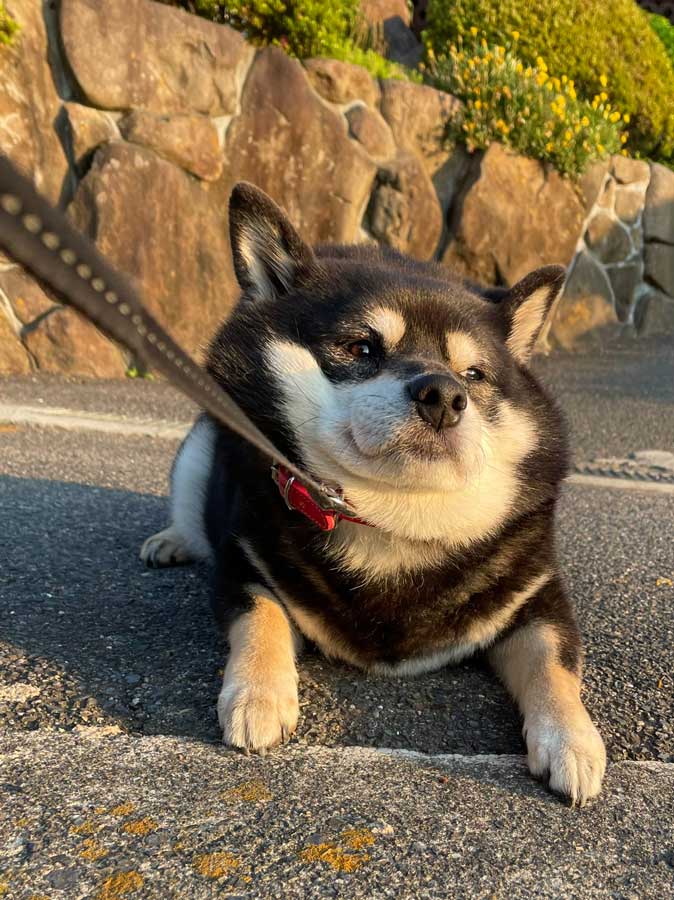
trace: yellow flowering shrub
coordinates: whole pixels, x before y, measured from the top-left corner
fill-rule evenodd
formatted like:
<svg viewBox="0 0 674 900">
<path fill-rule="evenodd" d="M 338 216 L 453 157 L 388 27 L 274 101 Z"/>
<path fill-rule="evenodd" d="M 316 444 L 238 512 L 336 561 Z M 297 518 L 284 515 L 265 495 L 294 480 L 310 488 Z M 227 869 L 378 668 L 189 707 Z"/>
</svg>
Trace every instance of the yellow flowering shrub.
<svg viewBox="0 0 674 900">
<path fill-rule="evenodd" d="M 472 23 L 477 23 L 491 45 L 505 44 L 515 29 L 519 34 L 518 55 L 525 65 L 534 66 L 537 56 L 542 56 L 552 71 L 563 72 L 573 79 L 579 97 L 589 100 L 604 89 L 611 93 L 612 102 L 632 117 L 628 147 L 631 153 L 666 161 L 674 159 L 674 71 L 664 45 L 652 28 L 648 16 L 634 0 L 549 0 L 539 4 L 515 0 L 428 0 L 425 43 L 440 54 L 449 43 L 457 43 L 459 36 L 469 37 Z"/>
<path fill-rule="evenodd" d="M 448 125 L 450 138 L 464 142 L 470 150 L 483 149 L 496 140 L 527 156 L 549 162 L 563 174 L 575 175 L 581 173 L 591 161 L 621 151 L 628 138 L 627 125 L 630 118 L 613 107 L 606 92 L 602 91 L 589 102 L 578 97 L 574 81 L 565 75 L 557 77 L 550 73 L 544 59 L 538 56 L 534 65 L 525 65 L 516 52 L 519 35 L 516 31 L 511 34 L 511 45 L 491 46 L 475 27 L 439 55 L 427 47 L 426 77 L 431 84 L 458 97 L 464 104 L 462 113 Z"/>
</svg>

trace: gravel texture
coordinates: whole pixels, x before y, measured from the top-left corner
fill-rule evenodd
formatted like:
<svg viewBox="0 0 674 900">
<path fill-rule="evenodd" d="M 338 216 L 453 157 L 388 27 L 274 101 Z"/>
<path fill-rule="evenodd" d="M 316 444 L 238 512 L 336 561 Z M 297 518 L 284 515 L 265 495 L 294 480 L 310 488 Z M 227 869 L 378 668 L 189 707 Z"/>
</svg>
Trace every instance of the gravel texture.
<svg viewBox="0 0 674 900">
<path fill-rule="evenodd" d="M 0 840 L 6 889 L 18 900 L 39 896 L 74 899 L 119 897 L 124 884 L 131 899 L 251 898 L 480 898 L 663 898 L 671 896 L 674 874 L 674 834 L 671 797 L 674 792 L 674 768 L 627 762 L 610 768 L 602 800 L 581 810 L 567 808 L 531 779 L 519 758 L 404 758 L 368 750 L 286 749 L 263 758 L 248 757 L 180 739 L 115 736 L 98 739 L 42 733 L 23 738 L 12 734 L 0 740 Z"/>
<path fill-rule="evenodd" d="M 556 354 L 535 359 L 533 368 L 553 396 L 557 398 L 566 414 L 571 430 L 574 458 L 578 461 L 602 457 L 625 456 L 632 451 L 651 449 L 674 451 L 674 346 L 670 339 L 639 342 L 627 345 L 619 352 L 591 354 Z"/>
</svg>

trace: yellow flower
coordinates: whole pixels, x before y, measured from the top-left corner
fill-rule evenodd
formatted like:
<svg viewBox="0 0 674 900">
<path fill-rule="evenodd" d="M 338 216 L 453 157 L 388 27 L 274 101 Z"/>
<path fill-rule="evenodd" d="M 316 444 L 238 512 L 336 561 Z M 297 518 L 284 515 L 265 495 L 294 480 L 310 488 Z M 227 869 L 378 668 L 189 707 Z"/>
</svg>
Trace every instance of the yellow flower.
<svg viewBox="0 0 674 900">
<path fill-rule="evenodd" d="M 629 156 L 628 150 L 624 149 L 622 150 L 621 151 L 621 155 L 625 156 L 625 157 Z"/>
<path fill-rule="evenodd" d="M 565 139 L 566 141 L 570 141 L 572 139 L 573 135 L 572 131 L 568 129 L 567 129 L 564 134 Z"/>
<path fill-rule="evenodd" d="M 477 36 L 478 32 L 478 28 L 474 26 L 473 25 L 470 29 L 470 31 L 471 35 L 476 36 Z"/>
<path fill-rule="evenodd" d="M 599 79 L 602 86 L 606 88 L 608 81 L 607 76 L 604 74 L 602 74 Z"/>
<path fill-rule="evenodd" d="M 543 71 L 542 71 L 538 73 L 536 80 L 538 85 L 541 86 L 548 80 L 548 78 L 547 74 Z"/>
<path fill-rule="evenodd" d="M 510 89 L 506 84 L 503 88 L 503 93 L 508 99 L 512 99 L 512 93 Z"/>
<path fill-rule="evenodd" d="M 539 69 L 544 72 L 548 71 L 547 70 L 547 66 L 545 62 L 541 56 L 537 56 L 536 60 L 536 64 Z"/>
<path fill-rule="evenodd" d="M 566 103 L 566 100 L 563 94 L 558 94 L 556 98 L 556 102 L 560 107 L 564 107 Z"/>
<path fill-rule="evenodd" d="M 590 121 L 588 117 L 584 115 L 581 120 L 581 122 L 582 126 L 587 127 L 590 125 Z"/>
<path fill-rule="evenodd" d="M 521 34 L 517 31 L 515 30 L 511 32 L 511 35 L 514 41 L 516 41 L 519 39 L 520 35 Z"/>
<path fill-rule="evenodd" d="M 480 44 L 482 48 L 486 48 L 487 46 L 487 42 L 485 38 L 482 38 L 480 42 Z"/>
<path fill-rule="evenodd" d="M 605 153 L 605 149 L 603 145 L 602 144 L 598 142 L 596 145 L 597 151 L 601 154 Z"/>
<path fill-rule="evenodd" d="M 545 148 L 547 152 L 551 152 L 554 148 L 554 144 L 552 142 L 548 142 L 545 147 Z"/>
<path fill-rule="evenodd" d="M 563 75 L 561 79 L 562 84 L 566 84 L 568 80 L 568 77 L 565 75 Z"/>
<path fill-rule="evenodd" d="M 524 73 L 524 74 L 526 78 L 530 78 L 532 76 L 533 72 L 532 68 L 531 67 L 527 67 Z"/>
<path fill-rule="evenodd" d="M 574 126 L 574 131 L 577 135 L 580 132 L 581 128 L 581 127 L 580 123 L 576 123 L 575 128 Z"/>
<path fill-rule="evenodd" d="M 599 95 L 602 102 L 606 102 L 608 100 L 608 96 L 607 93 L 602 91 L 600 95 Z"/>
<path fill-rule="evenodd" d="M 516 72 L 521 75 L 524 69 L 522 62 L 518 62 L 516 66 Z"/>
<path fill-rule="evenodd" d="M 551 81 L 547 81 L 546 85 L 546 90 L 552 92 L 553 88 L 553 85 Z"/>
<path fill-rule="evenodd" d="M 591 105 L 594 110 L 596 110 L 598 106 L 598 99 L 596 96 L 593 100 Z"/>
<path fill-rule="evenodd" d="M 497 53 L 501 55 L 504 54 L 505 54 L 505 47 L 496 45 L 498 46 L 496 48 Z"/>
<path fill-rule="evenodd" d="M 620 139 L 621 143 L 624 144 L 626 143 L 628 139 L 628 135 L 626 133 L 622 133 Z"/>
<path fill-rule="evenodd" d="M 630 121 L 630 115 L 627 113 L 626 112 L 623 116 L 623 120 L 627 125 Z"/>
<path fill-rule="evenodd" d="M 619 121 L 621 117 L 619 111 L 615 111 L 611 114 L 610 119 L 611 123 L 615 123 Z"/>
<path fill-rule="evenodd" d="M 478 99 L 479 100 L 476 100 L 474 105 L 475 107 L 475 109 L 480 110 L 482 107 L 482 101 Z"/>
</svg>

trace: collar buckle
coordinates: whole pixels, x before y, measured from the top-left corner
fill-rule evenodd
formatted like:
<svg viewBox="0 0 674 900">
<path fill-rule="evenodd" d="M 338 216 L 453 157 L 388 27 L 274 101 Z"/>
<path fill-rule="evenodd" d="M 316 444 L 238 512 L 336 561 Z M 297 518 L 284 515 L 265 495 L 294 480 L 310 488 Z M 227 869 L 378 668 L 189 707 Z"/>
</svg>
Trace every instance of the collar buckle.
<svg viewBox="0 0 674 900">
<path fill-rule="evenodd" d="M 273 464 L 271 468 L 271 476 L 278 488 L 288 509 L 300 512 L 316 524 L 323 530 L 333 530 L 340 519 L 346 519 L 361 524 L 368 524 L 359 519 L 356 512 L 352 509 L 346 501 L 341 490 L 322 485 L 320 494 L 311 490 L 285 468 L 279 464 Z"/>
</svg>

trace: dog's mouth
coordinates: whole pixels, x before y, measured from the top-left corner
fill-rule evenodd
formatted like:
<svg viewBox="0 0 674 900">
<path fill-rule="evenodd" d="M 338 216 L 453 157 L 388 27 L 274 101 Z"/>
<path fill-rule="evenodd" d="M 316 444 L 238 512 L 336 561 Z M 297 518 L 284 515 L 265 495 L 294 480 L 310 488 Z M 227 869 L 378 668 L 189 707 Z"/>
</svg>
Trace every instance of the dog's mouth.
<svg viewBox="0 0 674 900">
<path fill-rule="evenodd" d="M 350 425 L 344 425 L 340 430 L 339 452 L 336 447 L 324 448 L 324 456 L 338 481 L 343 480 L 345 474 L 361 482 L 386 484 L 387 486 L 409 489 L 418 487 L 419 479 L 430 472 L 429 465 L 447 463 L 460 469 L 459 442 L 456 435 L 439 434 L 431 429 L 418 429 L 419 433 L 401 434 L 378 444 L 360 441 Z"/>
<path fill-rule="evenodd" d="M 383 437 L 373 439 L 371 434 L 360 432 L 350 424 L 343 428 L 343 438 L 348 449 L 367 460 L 378 461 L 388 460 L 393 463 L 397 461 L 402 464 L 411 460 L 433 461 L 454 458 L 460 453 L 461 439 L 458 429 L 447 429 L 438 431 L 424 423 L 408 422 Z"/>
<path fill-rule="evenodd" d="M 401 450 L 404 455 L 411 458 L 426 461 L 458 459 L 461 453 L 463 443 L 461 433 L 455 428 L 446 429 L 439 431 L 422 423 L 419 427 L 415 427 L 403 443 Z"/>
</svg>

